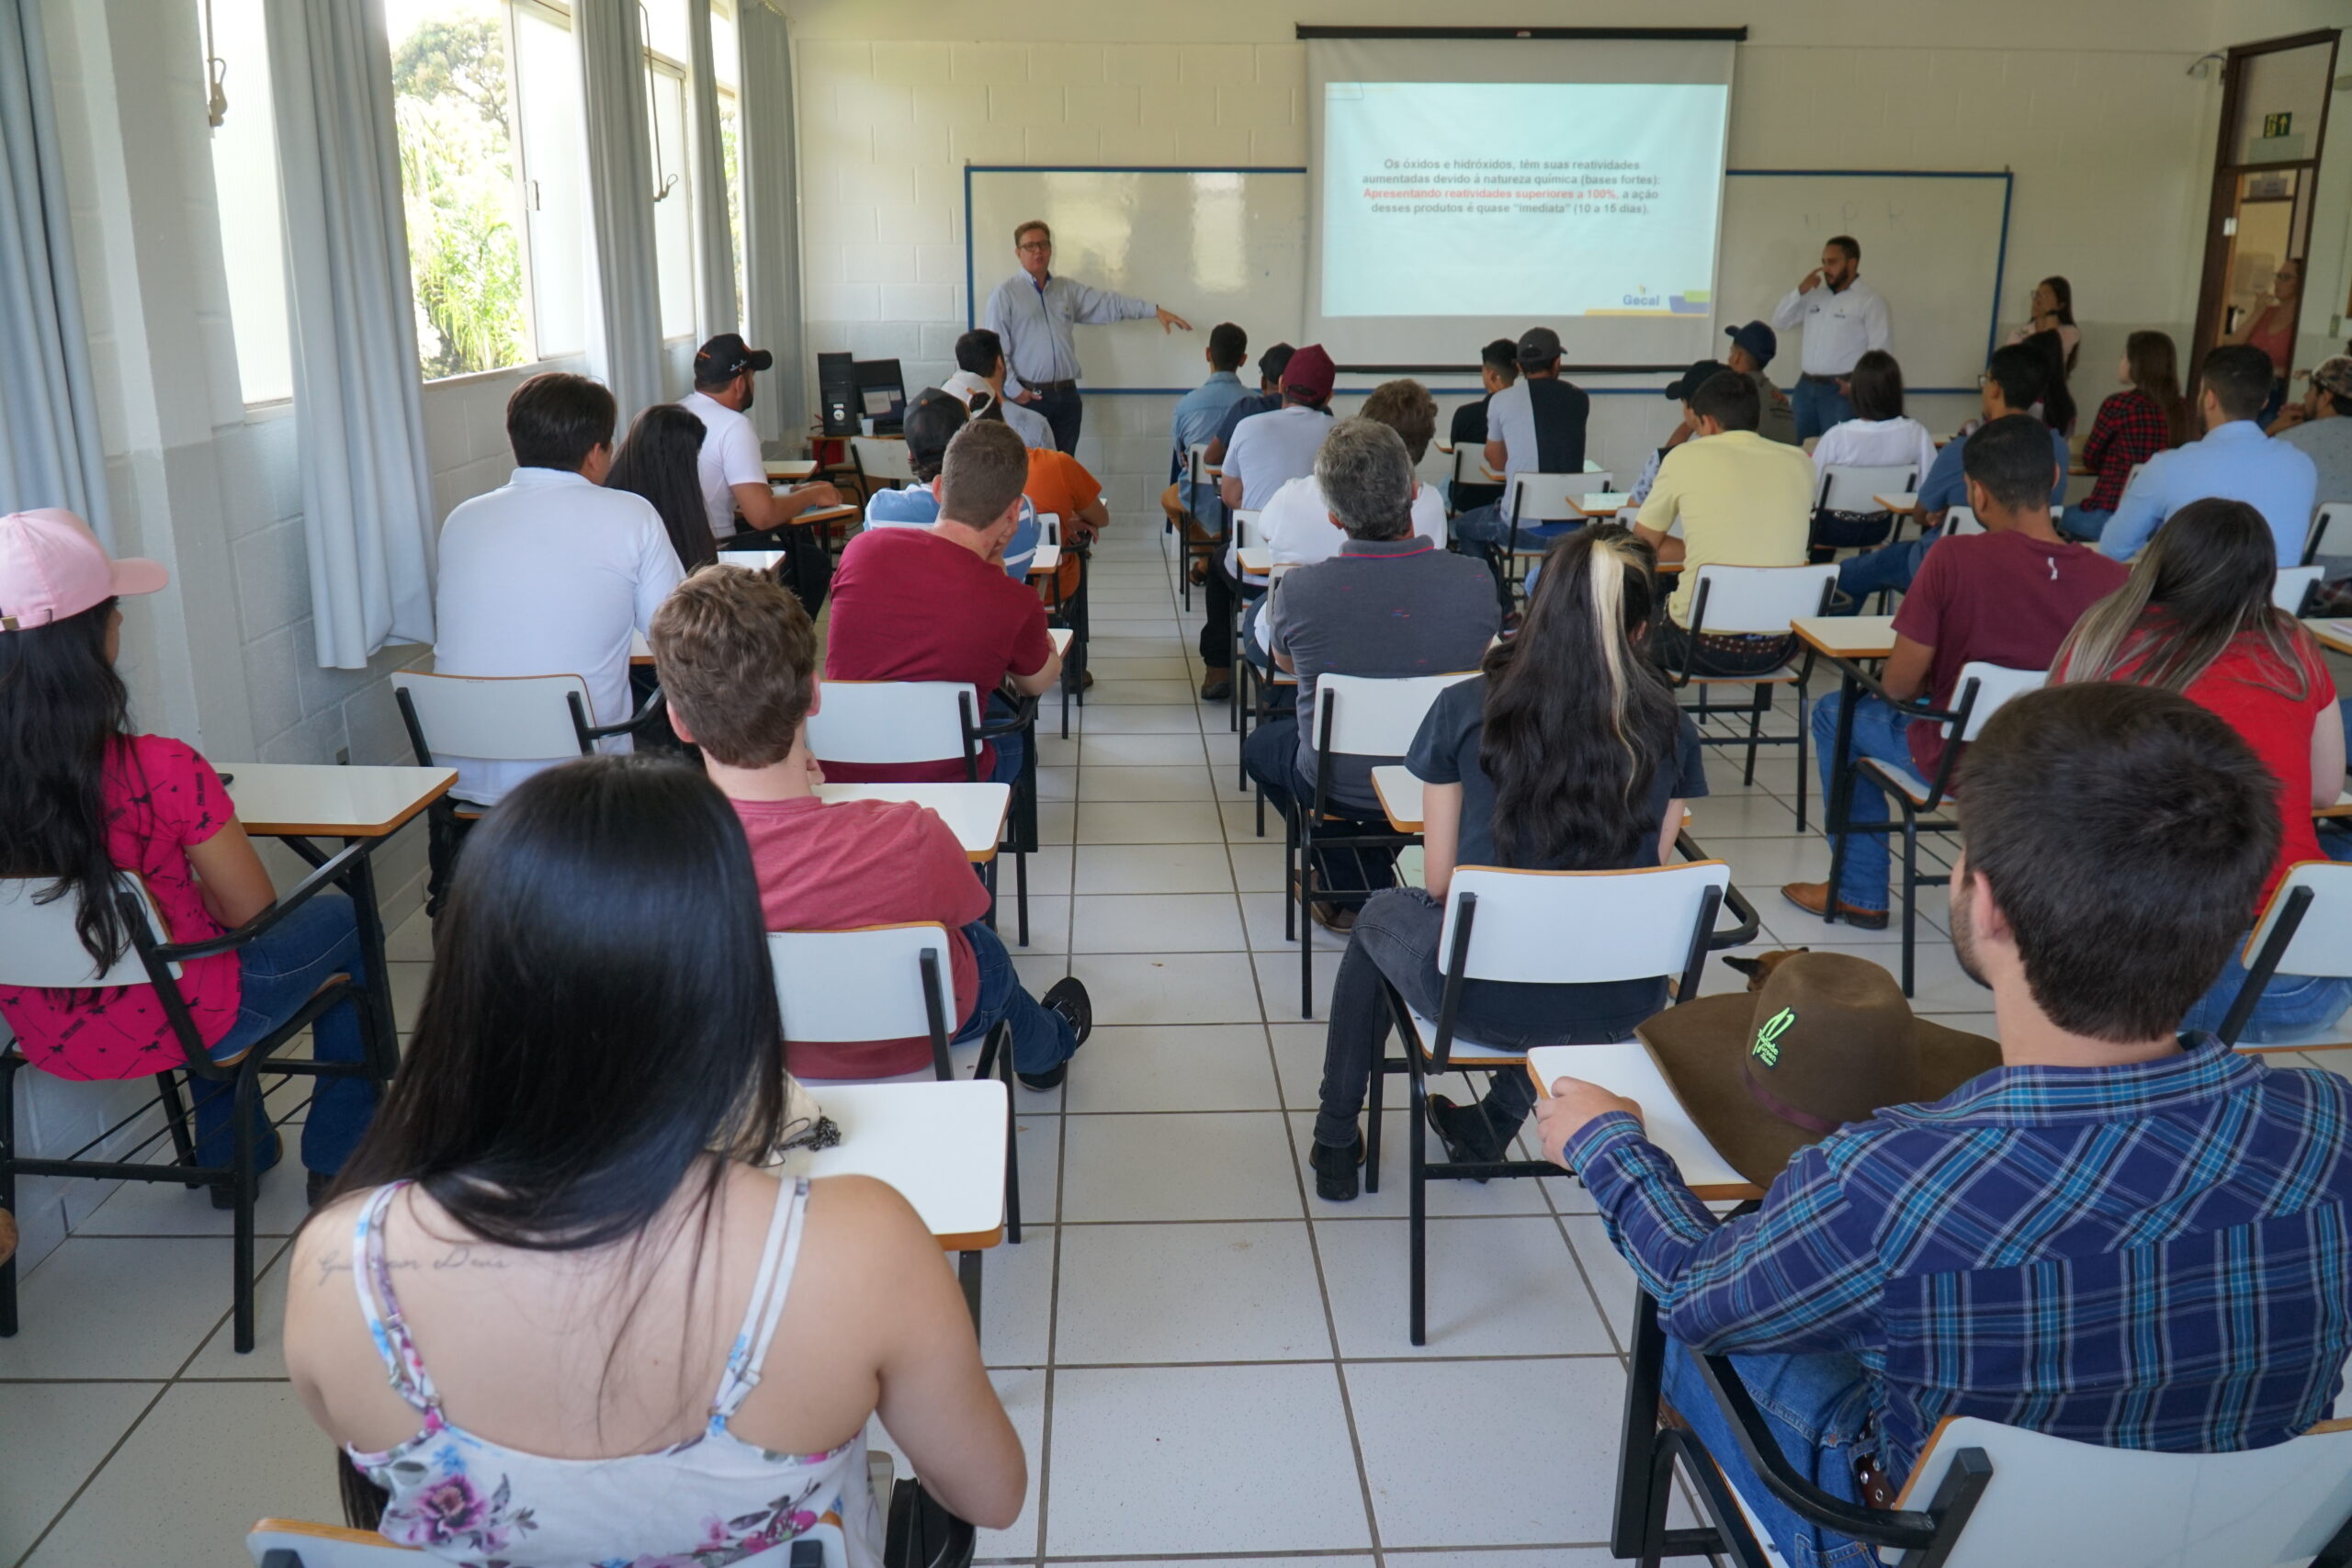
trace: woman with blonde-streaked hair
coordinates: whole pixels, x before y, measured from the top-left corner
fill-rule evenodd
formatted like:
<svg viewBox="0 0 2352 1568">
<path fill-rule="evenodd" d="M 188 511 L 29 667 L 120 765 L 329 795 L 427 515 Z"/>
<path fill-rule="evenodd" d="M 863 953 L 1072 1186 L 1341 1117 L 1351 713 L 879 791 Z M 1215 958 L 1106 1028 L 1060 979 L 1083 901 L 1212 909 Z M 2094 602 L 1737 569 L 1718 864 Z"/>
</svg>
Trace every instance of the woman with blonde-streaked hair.
<svg viewBox="0 0 2352 1568">
<path fill-rule="evenodd" d="M 1538 870 L 1627 870 L 1661 865 L 1672 849 L 1685 800 L 1707 794 L 1697 735 L 1644 642 L 1658 594 L 1649 554 L 1622 525 L 1600 525 L 1566 536 L 1548 552 L 1518 635 L 1488 651 L 1479 676 L 1448 688 L 1430 709 L 1406 763 L 1424 785 L 1424 886 L 1379 893 L 1360 911 L 1332 992 L 1318 1115 L 1311 1156 L 1318 1196 L 1332 1201 L 1355 1198 L 1364 1145 L 1357 1122 L 1388 1025 L 1384 980 L 1426 1016 L 1437 1016 L 1443 986 L 1438 946 L 1453 871 L 1464 863 Z M 1667 1004 L 1664 978 L 1583 986 L 1466 982 L 1456 1014 L 1463 1030 L 1491 1044 L 1513 1047 L 1619 1040 Z M 1498 1159 L 1532 1105 L 1533 1086 L 1523 1073 L 1495 1073 L 1484 1101 L 1464 1107 L 1432 1095 L 1430 1119 L 1453 1161 Z"/>
<path fill-rule="evenodd" d="M 2279 851 L 2249 924 L 2295 863 L 2324 859 L 2313 827 L 2312 810 L 2335 803 L 2345 775 L 2346 742 L 2334 682 L 2318 644 L 2292 615 L 2275 606 L 2276 543 L 2261 513 L 2245 502 L 2212 498 L 2186 504 L 2157 530 L 2121 588 L 2086 610 L 2052 662 L 2052 683 L 2107 681 L 2158 687 L 2182 694 L 2221 716 L 2250 745 L 2277 781 L 2282 834 Z M 2329 1024 L 2352 1002 L 2352 980 L 2279 976 L 2271 980 L 2239 1039 L 2255 1042 L 2290 1038 Z M 2219 979 L 2184 1021 L 2183 1030 L 2211 1030 L 2225 1017 L 2246 975 L 2235 950 Z"/>
</svg>

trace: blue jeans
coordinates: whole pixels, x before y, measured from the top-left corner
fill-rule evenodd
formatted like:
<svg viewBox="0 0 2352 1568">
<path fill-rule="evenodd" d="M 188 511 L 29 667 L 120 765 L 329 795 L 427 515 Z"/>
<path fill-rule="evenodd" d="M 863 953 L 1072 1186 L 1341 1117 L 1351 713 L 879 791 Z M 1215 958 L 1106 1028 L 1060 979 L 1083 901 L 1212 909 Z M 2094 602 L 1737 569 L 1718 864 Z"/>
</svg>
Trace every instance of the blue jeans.
<svg viewBox="0 0 2352 1568">
<path fill-rule="evenodd" d="M 1895 543 L 1851 557 L 1838 567 L 1838 588 L 1848 603 L 1841 610 L 1834 606 L 1832 613 L 1860 615 L 1861 603 L 1867 596 L 1886 589 L 1906 593 L 1925 557 L 1939 535 L 1931 534 L 1919 538 Z"/>
<path fill-rule="evenodd" d="M 356 989 L 365 987 L 366 976 L 351 902 L 341 892 L 322 891 L 275 928 L 240 951 L 242 990 L 238 1021 L 209 1051 L 215 1062 L 233 1062 L 300 1010 L 322 984 L 337 972 L 350 976 Z M 373 1118 L 376 1087 L 364 1077 L 317 1078 L 301 1140 L 301 1158 L 307 1169 L 329 1175 L 338 1172 Z M 198 1161 L 212 1167 L 231 1162 L 233 1083 L 199 1079 L 193 1089 Z M 356 997 L 329 1010 L 312 1024 L 312 1055 L 320 1061 L 359 1062 L 368 1059 L 360 1012 Z M 268 1129 L 265 1115 L 257 1129 L 266 1142 Z M 275 1157 L 264 1147 L 265 1168 Z"/>
<path fill-rule="evenodd" d="M 1888 908 L 1889 834 L 1860 831 L 1845 835 L 1845 860 L 1836 896 L 1838 901 L 1865 910 L 1883 911 Z M 1909 719 L 1883 699 L 1865 694 L 1854 712 L 1849 761 L 1871 757 L 1892 762 L 1908 770 L 1914 767 L 1907 741 Z M 1846 694 L 1842 689 L 1816 700 L 1811 719 L 1825 804 L 1832 798 L 1836 784 L 1836 737 Z M 1847 820 L 1856 826 L 1889 820 L 1886 795 L 1867 775 L 1854 773 Z"/>
<path fill-rule="evenodd" d="M 1785 1456 L 1822 1489 L 1849 1503 L 1863 1501 L 1852 1461 L 1871 1412 L 1860 1361 L 1843 1353 L 1738 1355 L 1730 1359 Z M 1803 1519 L 1770 1493 L 1745 1458 L 1729 1419 L 1706 1386 L 1695 1353 L 1671 1338 L 1668 1339 L 1660 1390 L 1717 1463 L 1792 1568 L 1875 1568 L 1878 1559 L 1870 1548 Z"/>
<path fill-rule="evenodd" d="M 1017 784 L 1026 758 L 1027 736 L 1021 731 L 991 738 L 995 759 L 988 782 Z M 990 693 L 985 705 L 983 724 L 999 722 L 1013 717 L 1014 708 L 1001 693 Z"/>
<path fill-rule="evenodd" d="M 2097 541 L 2114 513 L 2110 511 L 2094 511 L 2086 508 L 2069 507 L 2063 518 L 2058 520 L 2057 526 L 2063 536 L 2081 541 Z"/>
<path fill-rule="evenodd" d="M 2352 1005 L 2352 978 L 2317 976 L 2275 976 L 2263 991 L 2238 1038 L 2241 1043 L 2268 1043 L 2290 1040 L 2328 1027 Z M 2218 1031 L 2246 978 L 2242 943 L 2233 948 L 2217 980 L 2182 1020 L 2182 1030 Z"/>
<path fill-rule="evenodd" d="M 1856 417 L 1850 399 L 1840 393 L 1834 380 L 1817 380 L 1802 375 L 1791 393 L 1798 442 L 1824 434 L 1833 426 Z"/>
<path fill-rule="evenodd" d="M 1010 1025 L 1014 1070 L 1033 1075 L 1043 1074 L 1073 1055 L 1078 1044 L 1074 1028 L 1067 1018 L 1042 1006 L 1021 984 L 1011 957 L 998 934 L 984 923 L 977 922 L 961 928 L 972 945 L 977 962 L 979 995 L 971 1017 L 953 1039 L 957 1045 L 980 1041 L 1001 1021 Z"/>
</svg>

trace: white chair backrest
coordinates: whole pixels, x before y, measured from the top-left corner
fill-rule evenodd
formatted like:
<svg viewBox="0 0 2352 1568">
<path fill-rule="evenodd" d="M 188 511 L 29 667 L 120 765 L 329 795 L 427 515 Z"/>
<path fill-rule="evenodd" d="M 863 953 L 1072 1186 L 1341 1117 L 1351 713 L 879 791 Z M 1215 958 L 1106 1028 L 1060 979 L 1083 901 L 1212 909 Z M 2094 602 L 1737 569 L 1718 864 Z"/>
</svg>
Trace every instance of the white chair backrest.
<svg viewBox="0 0 2352 1568">
<path fill-rule="evenodd" d="M 2302 558 L 2306 562 L 2315 559 L 2323 551 L 2331 528 L 2339 525 L 2352 531 L 2352 502 L 2339 502 L 2321 505 L 2317 510 L 2308 536 Z M 2344 547 L 2344 536 L 2339 535 L 2336 541 L 2339 550 Z"/>
<path fill-rule="evenodd" d="M 406 692 L 425 742 L 436 761 L 447 757 L 501 761 L 541 761 L 579 756 L 582 750 L 567 696 L 578 694 L 583 712 L 594 714 L 585 680 L 575 673 L 517 677 L 474 677 L 400 671 L 390 676 L 394 690 Z"/>
<path fill-rule="evenodd" d="M 1513 477 L 1506 495 L 1505 514 L 1521 525 L 1580 520 L 1583 514 L 1569 504 L 1571 499 L 1608 491 L 1611 477 L 1603 471 L 1566 474 L 1522 472 Z"/>
<path fill-rule="evenodd" d="M 1039 542 L 1058 547 L 1061 542 L 1060 520 L 1058 514 L 1050 513 L 1039 513 L 1035 514 L 1039 528 Z"/>
<path fill-rule="evenodd" d="M 2323 566 L 2315 564 L 2306 566 L 2282 567 L 2278 570 L 2274 584 L 2273 602 L 2277 608 L 2291 615 L 2300 614 L 2309 592 L 2321 581 L 2324 570 Z"/>
<path fill-rule="evenodd" d="M 1330 674 L 1318 678 L 1316 701 L 1322 705 L 1316 717 L 1317 737 L 1329 714 L 1331 754 L 1400 757 L 1408 752 L 1430 705 L 1446 688 L 1477 674 L 1476 671 L 1421 677 L 1372 678 Z"/>
<path fill-rule="evenodd" d="M 868 479 L 892 481 L 901 485 L 914 482 L 908 446 L 905 441 L 853 435 L 850 439 L 859 470 Z"/>
<path fill-rule="evenodd" d="M 37 896 L 53 885 L 53 878 L 0 878 L 0 985 L 68 989 L 149 985 L 148 976 L 137 954 L 128 944 L 114 964 L 100 974 L 74 929 L 79 901 L 73 891 L 43 903 Z M 124 875 L 124 883 L 148 903 L 148 926 L 158 941 L 167 941 L 166 930 L 138 877 Z"/>
<path fill-rule="evenodd" d="M 1236 510 L 1232 513 L 1236 547 L 1254 547 L 1263 543 L 1263 536 L 1260 525 L 1261 510 Z"/>
<path fill-rule="evenodd" d="M 1817 506 L 1824 510 L 1867 514 L 1884 511 L 1874 497 L 1912 492 L 1918 476 L 1916 465 L 1871 466 L 1832 465 L 1822 471 Z"/>
<path fill-rule="evenodd" d="M 980 699 L 971 684 L 942 682 L 823 682 L 818 707 L 808 718 L 808 738 L 811 754 L 820 761 L 871 765 L 927 762 L 964 757 L 964 725 L 967 709 L 975 725 L 983 717 Z"/>
<path fill-rule="evenodd" d="M 1990 1483 L 1962 1531 L 1945 1568 L 2011 1568 L 2020 1563 L 2097 1562 L 2104 1568 L 2261 1568 L 2313 1558 L 2352 1513 L 2352 1424 L 2331 1421 L 2291 1441 L 2234 1453 L 2171 1453 L 2099 1447 L 1968 1416 L 1940 1425 L 1906 1489 L 1909 1506 L 1930 1500 L 1961 1450 L 1980 1449 L 1993 1466 Z"/>
<path fill-rule="evenodd" d="M 922 979 L 921 954 L 933 952 L 942 989 L 940 1013 L 951 1035 L 956 1026 L 950 946 L 944 925 L 927 923 L 839 931 L 769 932 L 767 938 L 786 1040 L 835 1043 L 905 1039 L 928 1035 L 929 1023 Z"/>
<path fill-rule="evenodd" d="M 1698 568 L 1693 592 L 1706 593 L 1702 625 L 1693 624 L 1691 633 L 1785 633 L 1793 619 L 1822 615 L 1825 592 L 1836 581 L 1838 569 L 1835 563 L 1783 567 L 1728 566 L 1710 563 Z"/>
<path fill-rule="evenodd" d="M 245 1538 L 252 1562 L 258 1568 L 277 1551 L 292 1551 L 303 1568 L 429 1568 L 443 1560 L 427 1556 L 422 1550 L 395 1544 L 378 1533 L 300 1521 L 269 1518 L 255 1523 Z"/>
<path fill-rule="evenodd" d="M 1969 714 L 1966 729 L 1960 739 L 1964 742 L 1973 742 L 1991 716 L 2009 700 L 2047 684 L 2047 671 L 2019 671 L 1979 660 L 1965 662 L 1953 689 L 1952 704 L 1957 705 L 1963 697 L 1972 680 L 1977 682 L 1977 694 Z M 1948 737 L 1951 727 L 1948 722 L 1939 728 Z"/>
<path fill-rule="evenodd" d="M 1988 531 L 1971 508 L 1964 505 L 1956 505 L 1947 509 L 1944 526 L 1947 536 L 1953 536 L 1984 534 Z"/>
<path fill-rule="evenodd" d="M 2277 973 L 2283 975 L 2335 977 L 2352 976 L 2352 864 L 2322 861 L 2300 863 L 2280 881 L 2244 950 L 2248 963 L 2268 940 L 2293 891 L 2308 888 L 2314 897 L 2283 954 Z"/>
<path fill-rule="evenodd" d="M 1180 458 L 1186 473 L 1187 481 L 1194 485 L 1203 485 L 1209 482 L 1208 475 L 1207 443 L 1194 443 L 1182 449 Z"/>
<path fill-rule="evenodd" d="M 1704 861 L 1630 872 L 1544 873 L 1486 867 L 1457 867 L 1451 883 L 1437 958 L 1442 973 L 1450 962 L 1461 894 L 1473 893 L 1477 901 L 1464 973 L 1470 978 L 1528 983 L 1595 983 L 1682 975 L 1689 961 L 1692 936 L 1707 889 L 1722 894 L 1730 886 L 1730 868 L 1719 861 Z"/>
</svg>

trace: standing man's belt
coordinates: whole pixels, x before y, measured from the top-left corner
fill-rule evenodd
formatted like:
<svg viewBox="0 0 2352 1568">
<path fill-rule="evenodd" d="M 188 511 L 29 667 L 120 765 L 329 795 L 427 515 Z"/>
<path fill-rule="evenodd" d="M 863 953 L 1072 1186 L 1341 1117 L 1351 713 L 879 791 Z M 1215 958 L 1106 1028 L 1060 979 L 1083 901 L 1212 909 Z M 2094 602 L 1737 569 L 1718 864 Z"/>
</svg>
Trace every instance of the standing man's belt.
<svg viewBox="0 0 2352 1568">
<path fill-rule="evenodd" d="M 1030 390 L 1044 393 L 1065 392 L 1076 392 L 1079 389 L 1079 383 L 1074 378 L 1048 382 L 1023 382 Z"/>
<path fill-rule="evenodd" d="M 1826 374 L 1818 374 L 1807 372 L 1801 373 L 1800 379 L 1806 382 L 1833 385 L 1841 378 L 1851 374 L 1850 370 L 1847 372 Z"/>
</svg>

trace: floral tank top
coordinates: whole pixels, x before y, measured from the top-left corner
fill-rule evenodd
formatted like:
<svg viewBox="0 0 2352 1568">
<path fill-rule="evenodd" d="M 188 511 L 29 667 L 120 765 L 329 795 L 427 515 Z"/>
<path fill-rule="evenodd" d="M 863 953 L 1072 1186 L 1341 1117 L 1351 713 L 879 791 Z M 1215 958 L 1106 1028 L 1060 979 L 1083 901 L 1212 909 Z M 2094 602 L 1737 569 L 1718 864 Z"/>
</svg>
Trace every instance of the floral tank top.
<svg viewBox="0 0 2352 1568">
<path fill-rule="evenodd" d="M 593 1460 L 554 1458 L 517 1450 L 481 1438 L 450 1422 L 401 1316 L 384 1248 L 384 1215 L 403 1182 L 376 1190 L 356 1221 L 352 1257 L 358 1300 L 394 1390 L 423 1416 L 418 1435 L 382 1453 L 348 1450 L 355 1466 L 390 1495 L 379 1528 L 388 1540 L 471 1568 L 723 1568 L 753 1562 L 785 1568 L 792 1543 L 807 1537 L 824 1540 L 828 1568 L 880 1568 L 884 1531 L 868 1483 L 864 1435 L 827 1453 L 798 1455 L 772 1452 L 735 1437 L 726 1425 L 754 1386 L 780 1317 L 800 1242 L 809 1185 L 803 1178 L 782 1187 L 747 1309 L 701 1434 L 657 1452 Z"/>
</svg>

